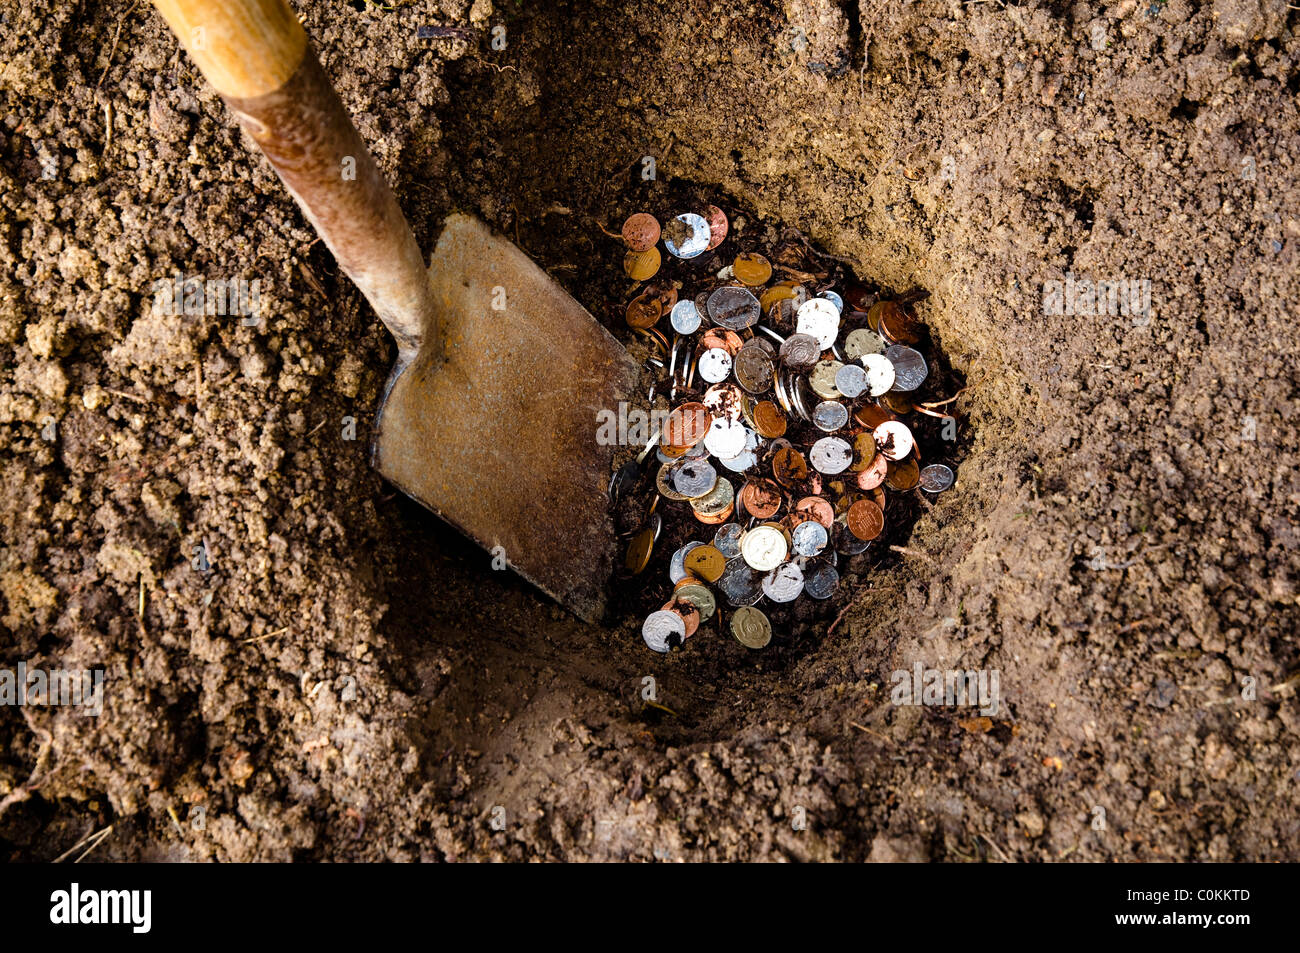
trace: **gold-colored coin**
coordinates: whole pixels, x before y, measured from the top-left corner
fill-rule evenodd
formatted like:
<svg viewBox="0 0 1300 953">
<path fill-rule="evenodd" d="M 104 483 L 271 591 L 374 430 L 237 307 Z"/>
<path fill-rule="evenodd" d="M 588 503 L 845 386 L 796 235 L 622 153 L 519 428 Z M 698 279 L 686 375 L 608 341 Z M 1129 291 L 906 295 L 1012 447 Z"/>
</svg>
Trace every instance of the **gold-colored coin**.
<svg viewBox="0 0 1300 953">
<path fill-rule="evenodd" d="M 664 464 L 660 469 L 656 478 L 656 486 L 659 493 L 669 500 L 677 502 L 683 502 L 690 499 L 675 489 L 672 479 L 674 464 Z"/>
<path fill-rule="evenodd" d="M 643 571 L 648 564 L 654 543 L 654 532 L 652 528 L 646 527 L 635 534 L 629 543 L 624 562 L 624 566 L 630 574 L 635 575 Z"/>
<path fill-rule="evenodd" d="M 762 255 L 755 253 L 742 253 L 736 257 L 733 263 L 733 273 L 737 280 L 750 287 L 757 287 L 763 285 L 772 277 L 772 267 L 769 261 Z"/>
<path fill-rule="evenodd" d="M 693 549 L 685 556 L 684 564 L 687 571 L 709 583 L 715 582 L 721 576 L 726 564 L 726 560 L 722 553 L 713 546 L 707 544 Z"/>
<path fill-rule="evenodd" d="M 656 246 L 644 251 L 630 251 L 626 253 L 624 260 L 624 269 L 628 277 L 636 281 L 644 281 L 649 279 L 657 273 L 661 265 L 661 254 Z"/>
<path fill-rule="evenodd" d="M 779 301 L 787 301 L 793 299 L 796 293 L 793 287 L 784 284 L 773 286 L 765 290 L 759 299 L 762 310 L 764 314 L 770 313 L 772 306 Z"/>
<path fill-rule="evenodd" d="M 897 491 L 907 491 L 915 488 L 920 482 L 920 468 L 918 462 L 912 458 L 897 462 L 888 460 L 885 484 L 889 489 Z"/>
<path fill-rule="evenodd" d="M 753 649 L 760 649 L 770 644 L 772 633 L 771 625 L 764 612 L 751 606 L 744 606 L 736 610 L 731 616 L 731 632 L 745 647 Z"/>
<path fill-rule="evenodd" d="M 869 431 L 863 431 L 856 436 L 853 441 L 854 461 L 848 468 L 850 472 L 860 473 L 866 469 L 873 463 L 877 450 L 873 432 Z"/>
<path fill-rule="evenodd" d="M 787 431 L 787 419 L 773 401 L 764 400 L 756 403 L 753 408 L 752 414 L 754 427 L 763 438 L 772 439 L 780 437 Z"/>
</svg>

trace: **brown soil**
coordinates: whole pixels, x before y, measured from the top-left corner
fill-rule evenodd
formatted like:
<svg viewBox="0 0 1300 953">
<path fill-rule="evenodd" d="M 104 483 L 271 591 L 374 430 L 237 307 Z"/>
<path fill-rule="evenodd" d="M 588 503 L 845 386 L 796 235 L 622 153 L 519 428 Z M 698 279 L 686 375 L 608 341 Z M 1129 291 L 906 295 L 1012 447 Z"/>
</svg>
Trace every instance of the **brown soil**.
<svg viewBox="0 0 1300 953">
<path fill-rule="evenodd" d="M 0 836 L 10 857 L 49 859 L 111 823 L 98 859 L 564 859 L 1298 860 L 1300 491 L 1296 452 L 1300 219 L 1300 13 L 1281 0 L 1086 4 L 746 2 L 420 3 L 302 5 L 309 34 L 427 248 L 448 210 L 471 210 L 512 236 L 598 315 L 618 244 L 601 234 L 679 180 L 709 188 L 801 233 L 884 288 L 932 292 L 919 311 L 967 389 L 962 396 L 960 482 L 917 521 L 901 553 L 879 559 L 838 628 L 755 652 L 705 632 L 668 658 L 646 652 L 633 617 L 604 629 L 579 624 L 388 486 L 367 466 L 367 429 L 394 347 L 263 162 L 147 4 L 17 0 L 0 14 L 0 527 L 1 667 L 107 668 L 105 715 L 95 720 L 66 709 L 0 709 Z M 152 314 L 153 281 L 174 274 L 262 280 L 264 325 Z M 1003 709 L 988 723 L 964 709 L 892 706 L 890 672 L 925 667 L 999 670 Z M 1044 314 L 1042 289 L 1065 276 L 1151 281 L 1152 322 Z M 477 25 L 481 41 L 417 40 L 423 24 Z M 642 701 L 643 677 L 657 679 L 659 709 Z M 508 47 L 493 51 L 486 30 L 504 23 Z M 640 179 L 645 154 L 657 156 L 658 181 Z M 211 571 L 190 564 L 205 539 Z"/>
</svg>

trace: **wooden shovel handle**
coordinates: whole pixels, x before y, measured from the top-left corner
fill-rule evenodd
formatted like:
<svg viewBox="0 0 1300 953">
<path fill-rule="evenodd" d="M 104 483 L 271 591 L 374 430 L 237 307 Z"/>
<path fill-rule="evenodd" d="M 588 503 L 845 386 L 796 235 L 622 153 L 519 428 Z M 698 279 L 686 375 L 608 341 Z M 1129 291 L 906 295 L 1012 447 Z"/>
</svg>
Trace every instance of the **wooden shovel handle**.
<svg viewBox="0 0 1300 953">
<path fill-rule="evenodd" d="M 399 345 L 399 368 L 415 356 L 425 332 L 434 333 L 433 297 L 422 254 L 388 184 L 384 180 L 317 59 L 298 20 L 284 0 L 153 0 L 205 77 L 220 94 L 266 156 L 338 262 L 370 302 Z"/>
</svg>

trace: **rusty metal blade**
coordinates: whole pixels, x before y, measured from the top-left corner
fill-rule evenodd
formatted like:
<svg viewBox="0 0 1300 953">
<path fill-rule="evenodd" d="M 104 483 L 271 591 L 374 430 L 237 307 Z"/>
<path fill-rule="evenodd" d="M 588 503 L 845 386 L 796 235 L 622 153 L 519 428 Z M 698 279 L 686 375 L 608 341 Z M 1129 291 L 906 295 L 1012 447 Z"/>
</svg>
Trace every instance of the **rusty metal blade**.
<svg viewBox="0 0 1300 953">
<path fill-rule="evenodd" d="M 453 214 L 444 225 L 429 271 L 440 313 L 441 334 L 425 334 L 426 340 L 442 342 L 423 346 L 410 365 L 394 370 L 378 418 L 372 453 L 373 465 L 392 483 L 490 551 L 500 553 L 517 572 L 582 618 L 592 622 L 602 615 L 615 552 L 607 489 L 615 447 L 598 444 L 598 411 L 618 408 L 637 384 L 638 368 L 619 343 L 579 304 L 512 243 L 494 234 L 476 218 Z"/>
</svg>

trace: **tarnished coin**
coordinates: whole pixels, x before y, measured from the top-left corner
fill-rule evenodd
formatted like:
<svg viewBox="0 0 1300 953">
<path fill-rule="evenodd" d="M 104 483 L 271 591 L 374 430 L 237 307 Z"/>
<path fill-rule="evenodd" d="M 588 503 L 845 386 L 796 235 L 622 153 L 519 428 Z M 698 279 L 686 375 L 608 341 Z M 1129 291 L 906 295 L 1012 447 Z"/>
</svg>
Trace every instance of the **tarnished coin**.
<svg viewBox="0 0 1300 953">
<path fill-rule="evenodd" d="M 629 543 L 624 562 L 625 569 L 632 575 L 638 574 L 644 570 L 649 561 L 653 547 L 655 536 L 653 527 L 646 527 L 633 535 Z"/>
<path fill-rule="evenodd" d="M 822 349 L 816 337 L 808 334 L 797 333 L 787 338 L 785 342 L 780 346 L 779 352 L 780 360 L 785 366 L 797 371 L 809 370 L 819 361 Z"/>
<path fill-rule="evenodd" d="M 775 603 L 786 603 L 794 601 L 802 593 L 804 586 L 803 572 L 798 565 L 792 562 L 786 562 L 776 567 L 765 575 L 762 582 L 763 593 Z"/>
<path fill-rule="evenodd" d="M 792 548 L 795 554 L 807 557 L 816 556 L 824 550 L 829 540 L 829 533 L 826 527 L 819 522 L 812 520 L 807 520 L 795 526 L 791 533 L 792 539 Z"/>
<path fill-rule="evenodd" d="M 762 649 L 770 643 L 772 632 L 770 622 L 762 611 L 749 606 L 737 610 L 732 614 L 731 623 L 732 634 L 749 649 Z"/>
<path fill-rule="evenodd" d="M 879 334 L 867 328 L 858 328 L 849 332 L 845 339 L 844 348 L 845 355 L 851 360 L 857 360 L 869 354 L 883 354 L 886 349 L 886 344 Z"/>
<path fill-rule="evenodd" d="M 729 480 L 720 476 L 712 490 L 704 496 L 689 501 L 696 516 L 703 522 L 723 523 L 734 508 L 735 491 Z"/>
<path fill-rule="evenodd" d="M 684 566 L 689 573 L 709 583 L 715 582 L 721 575 L 725 568 L 726 558 L 716 547 L 709 545 L 703 545 L 690 551 L 684 558 Z"/>
<path fill-rule="evenodd" d="M 871 546 L 868 541 L 860 540 L 850 531 L 846 525 L 837 523 L 834 531 L 835 543 L 835 549 L 840 553 L 846 555 L 857 555 L 867 550 Z"/>
<path fill-rule="evenodd" d="M 754 426 L 760 435 L 768 439 L 780 437 L 787 431 L 787 420 L 778 407 L 770 401 L 765 400 L 755 404 L 753 411 Z"/>
<path fill-rule="evenodd" d="M 855 364 L 847 364 L 840 367 L 836 374 L 835 381 L 835 387 L 842 394 L 850 399 L 858 397 L 868 390 L 869 385 L 867 371 L 862 367 Z"/>
<path fill-rule="evenodd" d="M 744 528 L 739 523 L 727 523 L 719 528 L 714 537 L 713 545 L 729 560 L 740 555 L 739 541 L 744 532 Z"/>
<path fill-rule="evenodd" d="M 937 493 L 942 492 L 952 487 L 955 481 L 955 477 L 951 468 L 942 464 L 931 464 L 920 470 L 920 485 L 923 490 L 930 493 Z"/>
<path fill-rule="evenodd" d="M 684 299 L 677 302 L 673 307 L 670 313 L 670 321 L 674 330 L 683 335 L 693 334 L 700 327 L 702 320 L 694 302 L 690 300 Z"/>
<path fill-rule="evenodd" d="M 705 393 L 703 399 L 704 405 L 715 418 L 721 418 L 732 422 L 741 420 L 744 398 L 742 392 L 736 385 L 728 383 L 720 383 L 710 387 Z"/>
<path fill-rule="evenodd" d="M 724 212 L 716 206 L 710 205 L 704 211 L 704 216 L 709 225 L 710 231 L 710 238 L 706 250 L 710 251 L 718 247 L 726 238 L 729 228 L 728 220 Z"/>
<path fill-rule="evenodd" d="M 819 496 L 811 495 L 800 499 L 792 509 L 802 520 L 812 520 L 829 529 L 833 525 L 835 517 L 834 509 L 829 501 Z"/>
<path fill-rule="evenodd" d="M 825 400 L 834 399 L 842 396 L 837 386 L 837 377 L 840 370 L 844 365 L 839 361 L 831 359 L 817 361 L 808 377 L 808 385 L 815 394 Z"/>
<path fill-rule="evenodd" d="M 873 434 L 879 450 L 887 459 L 897 461 L 902 460 L 909 456 L 915 446 L 915 441 L 911 431 L 906 425 L 899 421 L 887 421 L 876 428 Z"/>
<path fill-rule="evenodd" d="M 853 440 L 854 463 L 847 469 L 855 473 L 860 473 L 869 467 L 876 457 L 877 449 L 873 432 L 866 431 L 856 434 Z"/>
<path fill-rule="evenodd" d="M 660 224 L 654 216 L 643 212 L 632 214 L 624 223 L 621 232 L 624 243 L 634 252 L 644 252 L 654 247 L 658 242 L 661 232 Z"/>
<path fill-rule="evenodd" d="M 814 443 L 810 451 L 809 457 L 816 471 L 825 474 L 837 474 L 846 470 L 853 461 L 853 453 L 851 445 L 841 438 L 829 436 L 821 438 Z"/>
<path fill-rule="evenodd" d="M 708 298 L 707 311 L 710 318 L 717 325 L 728 330 L 737 331 L 749 328 L 761 318 L 761 307 L 757 298 L 746 288 L 731 286 L 724 286 L 714 291 Z"/>
<path fill-rule="evenodd" d="M 928 369 L 924 356 L 912 348 L 900 345 L 888 347 L 884 355 L 892 364 L 895 377 L 893 387 L 894 391 L 907 392 L 915 391 L 922 385 L 928 376 Z"/>
<path fill-rule="evenodd" d="M 839 582 L 839 572 L 827 562 L 819 560 L 806 566 L 804 572 L 804 591 L 812 598 L 822 600 L 830 598 L 838 588 Z"/>
<path fill-rule="evenodd" d="M 694 549 L 705 544 L 700 541 L 690 541 L 675 552 L 670 560 L 669 573 L 670 581 L 676 584 L 690 577 L 685 568 L 685 557 Z"/>
<path fill-rule="evenodd" d="M 849 509 L 846 521 L 852 533 L 860 539 L 867 541 L 873 540 L 880 535 L 884 527 L 884 517 L 879 507 L 874 502 L 866 500 L 858 500 Z"/>
<path fill-rule="evenodd" d="M 824 351 L 829 349 L 834 343 L 838 334 L 840 319 L 839 311 L 833 303 L 823 298 L 813 298 L 802 304 L 797 311 L 796 328 L 798 333 L 810 335 L 817 339 L 819 348 Z"/>
<path fill-rule="evenodd" d="M 788 549 L 785 537 L 779 530 L 767 525 L 761 525 L 747 532 L 741 539 L 741 555 L 747 565 L 760 572 L 767 572 L 786 559 Z"/>
<path fill-rule="evenodd" d="M 628 251 L 624 258 L 624 269 L 629 278 L 635 281 L 644 281 L 650 279 L 658 272 L 661 265 L 661 255 L 657 247 L 652 247 L 644 251 Z"/>
<path fill-rule="evenodd" d="M 630 327 L 638 329 L 645 329 L 653 327 L 662 315 L 662 308 L 658 299 L 648 294 L 642 294 L 632 300 L 628 305 L 625 311 L 625 320 Z"/>
<path fill-rule="evenodd" d="M 738 557 L 728 561 L 723 573 L 715 584 L 732 606 L 748 606 L 758 601 L 763 595 L 761 583 L 762 575 L 754 571 L 743 558 Z"/>
<path fill-rule="evenodd" d="M 777 481 L 784 486 L 788 486 L 806 479 L 808 474 L 807 461 L 802 453 L 792 447 L 783 447 L 775 452 L 772 457 L 772 464 L 773 474 Z"/>
<path fill-rule="evenodd" d="M 877 454 L 873 459 L 871 464 L 858 473 L 857 483 L 859 488 L 865 490 L 873 490 L 883 484 L 887 478 L 890 461 L 882 454 Z"/>
<path fill-rule="evenodd" d="M 680 646 L 686 638 L 686 624 L 682 617 L 676 613 L 661 609 L 650 614 L 644 622 L 642 631 L 643 639 L 649 648 L 660 653 L 667 653 L 670 649 Z"/>
<path fill-rule="evenodd" d="M 812 416 L 814 425 L 819 429 L 829 433 L 838 430 L 846 425 L 849 419 L 849 412 L 845 405 L 839 402 L 831 400 L 827 400 L 820 403 L 814 408 Z"/>
<path fill-rule="evenodd" d="M 675 598 L 689 603 L 697 610 L 700 624 L 706 622 L 714 615 L 716 609 L 716 601 L 711 591 L 705 586 L 697 582 L 689 580 L 685 580 L 674 589 Z"/>
<path fill-rule="evenodd" d="M 920 468 L 915 458 L 911 458 L 901 461 L 888 461 L 888 471 L 885 478 L 885 486 L 897 492 L 904 492 L 916 488 L 920 482 Z"/>
<path fill-rule="evenodd" d="M 763 477 L 749 481 L 742 489 L 740 496 L 742 505 L 747 513 L 759 519 L 768 519 L 780 509 L 783 499 L 782 493 L 776 483 Z"/>
<path fill-rule="evenodd" d="M 712 231 L 707 220 L 698 214 L 688 212 L 677 216 L 668 222 L 663 231 L 664 244 L 670 253 L 681 259 L 691 259 L 701 254 L 708 248 L 712 235 Z"/>
<path fill-rule="evenodd" d="M 721 458 L 733 457 L 743 452 L 746 448 L 748 430 L 742 423 L 724 418 L 714 418 L 704 439 L 705 447 L 715 456 Z"/>
<path fill-rule="evenodd" d="M 761 394 L 771 388 L 775 372 L 775 366 L 772 356 L 759 346 L 748 344 L 741 348 L 735 359 L 735 375 L 741 386 L 752 394 Z"/>
<path fill-rule="evenodd" d="M 867 354 L 861 358 L 863 366 L 866 372 L 868 392 L 872 397 L 878 397 L 888 392 L 895 384 L 896 379 L 894 365 L 885 355 L 875 354 Z"/>
<path fill-rule="evenodd" d="M 701 619 L 699 611 L 691 602 L 674 594 L 673 598 L 662 606 L 662 610 L 672 612 L 682 618 L 685 626 L 685 638 L 690 638 L 698 629 Z"/>
<path fill-rule="evenodd" d="M 710 383 L 718 383 L 726 380 L 730 375 L 732 364 L 732 357 L 728 352 L 720 348 L 711 348 L 701 353 L 698 364 L 698 370 L 701 378 Z"/>
<path fill-rule="evenodd" d="M 705 459 L 688 460 L 676 467 L 672 475 L 673 485 L 677 492 L 690 499 L 701 497 L 710 492 L 716 484 L 718 477 L 715 469 Z"/>
<path fill-rule="evenodd" d="M 677 502 L 684 502 L 689 498 L 676 490 L 673 479 L 675 471 L 682 464 L 679 462 L 666 463 L 660 468 L 656 480 L 656 486 L 659 493 L 667 499 Z"/>
<path fill-rule="evenodd" d="M 737 256 L 733 263 L 733 273 L 736 279 L 750 287 L 757 287 L 766 283 L 772 277 L 772 267 L 769 261 L 760 254 L 748 252 Z"/>
</svg>

